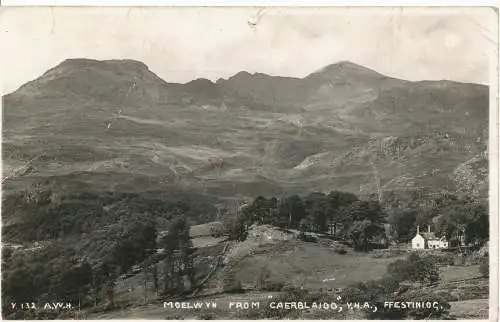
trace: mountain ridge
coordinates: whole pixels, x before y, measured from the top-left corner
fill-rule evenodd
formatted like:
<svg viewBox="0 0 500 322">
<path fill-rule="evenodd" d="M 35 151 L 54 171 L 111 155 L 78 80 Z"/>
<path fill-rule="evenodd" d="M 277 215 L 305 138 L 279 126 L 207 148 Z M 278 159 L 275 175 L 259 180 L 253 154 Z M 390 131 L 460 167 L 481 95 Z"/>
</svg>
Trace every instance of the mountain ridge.
<svg viewBox="0 0 500 322">
<path fill-rule="evenodd" d="M 4 160 L 8 175 L 9 171 L 43 153 L 45 157 L 32 160 L 32 172 L 24 175 L 25 179 L 30 177 L 68 175 L 78 172 L 117 174 L 117 180 L 123 180 L 121 174 L 129 173 L 131 182 L 138 178 L 137 190 L 144 187 L 147 178 L 164 178 L 149 183 L 159 189 L 164 185 L 180 185 L 224 197 L 234 197 L 252 189 L 251 197 L 262 187 L 262 194 L 290 191 L 302 193 L 307 191 L 341 189 L 354 192 L 374 191 L 374 167 L 378 171 L 382 182 L 406 189 L 400 178 L 415 178 L 415 186 L 461 190 L 449 184 L 455 170 L 487 149 L 489 96 L 487 86 L 449 81 L 424 81 L 414 82 L 392 78 L 351 62 L 343 61 L 329 65 L 302 78 L 273 76 L 262 73 L 240 72 L 226 79 L 211 80 L 200 78 L 184 83 L 169 83 L 157 76 L 143 62 L 132 60 L 116 60 L 68 59 L 4 97 Z M 429 175 L 435 166 L 440 168 L 440 175 Z M 116 186 L 103 183 L 103 189 L 112 189 Z M 485 191 L 479 187 L 475 191 Z"/>
<path fill-rule="evenodd" d="M 226 78 L 221 77 L 214 81 L 201 77 L 184 82 L 173 82 L 167 81 L 158 76 L 156 76 L 166 84 L 177 85 L 184 85 L 199 79 L 205 79 L 215 84 L 219 81 L 227 81 L 240 75 L 251 76 L 260 76 L 272 78 L 278 78 L 296 80 L 303 80 L 328 71 L 335 70 L 342 70 L 342 69 L 361 72 L 370 73 L 379 77 L 395 79 L 402 81 L 416 83 L 423 82 L 430 83 L 432 82 L 437 83 L 439 82 L 461 84 L 467 84 L 488 87 L 487 85 L 469 82 L 463 82 L 446 79 L 434 80 L 426 80 L 410 81 L 394 77 L 386 76 L 372 69 L 352 62 L 347 60 L 342 60 L 337 62 L 327 65 L 302 77 L 287 76 L 279 75 L 271 75 L 266 73 L 258 72 L 252 73 L 242 70 Z M 22 85 L 17 89 L 9 93 L 4 94 L 3 96 L 7 96 L 14 93 L 30 82 L 38 80 L 42 77 L 46 76 L 51 72 L 70 64 L 80 64 L 80 67 L 94 67 L 90 64 L 95 64 L 104 66 L 107 64 L 112 64 L 135 65 L 135 66 L 152 72 L 144 62 L 134 59 L 110 59 L 102 60 L 87 58 L 69 58 L 62 61 L 55 66 L 49 69 L 39 77 Z"/>
</svg>

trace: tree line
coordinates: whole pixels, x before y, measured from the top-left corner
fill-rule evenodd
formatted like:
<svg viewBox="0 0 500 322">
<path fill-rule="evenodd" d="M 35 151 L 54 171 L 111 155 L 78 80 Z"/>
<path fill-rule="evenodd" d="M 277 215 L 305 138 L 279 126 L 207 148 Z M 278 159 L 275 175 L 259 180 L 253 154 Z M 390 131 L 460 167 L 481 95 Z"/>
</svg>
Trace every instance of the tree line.
<svg viewBox="0 0 500 322">
<path fill-rule="evenodd" d="M 193 263 L 195 250 L 190 239 L 188 219 L 183 216 L 174 218 L 165 233 L 160 237 L 154 222 L 139 218 L 135 221 L 119 224 L 111 230 L 107 231 L 108 239 L 91 240 L 89 247 L 104 248 L 101 252 L 97 252 L 95 257 L 81 256 L 80 250 L 68 243 L 68 239 L 54 241 L 47 246 L 38 250 L 12 251 L 2 251 L 2 299 L 5 316 L 23 313 L 22 319 L 31 312 L 16 312 L 7 304 L 12 302 L 27 303 L 45 301 L 49 302 L 54 298 L 63 298 L 67 301 L 82 307 L 95 306 L 114 307 L 115 303 L 114 287 L 118 279 L 131 273 L 135 265 L 140 265 L 146 279 L 152 281 L 157 295 L 162 296 L 178 295 L 190 290 L 196 283 L 195 268 Z M 97 241 L 101 244 L 92 243 Z"/>
<path fill-rule="evenodd" d="M 356 250 L 366 250 L 370 242 L 378 237 L 383 238 L 385 217 L 381 204 L 375 200 L 361 200 L 355 195 L 347 192 L 333 191 L 327 194 L 319 192 L 315 192 L 303 197 L 296 195 L 283 198 L 266 198 L 262 196 L 257 197 L 252 203 L 243 207 L 233 218 L 228 234 L 235 239 L 243 239 L 249 226 L 253 224 L 267 224 L 287 229 L 298 229 L 303 233 L 311 232 L 322 233 L 330 232 L 334 237 L 349 239 Z"/>
<path fill-rule="evenodd" d="M 197 198 L 194 194 L 192 202 L 187 195 L 158 193 L 144 193 L 140 194 L 107 192 L 93 193 L 61 194 L 37 183 L 24 191 L 10 194 L 3 199 L 2 212 L 4 223 L 8 220 L 9 224 L 2 226 L 3 242 L 21 245 L 21 249 L 2 247 L 2 300 L 4 316 L 16 313 L 9 309 L 9 302 L 51 301 L 55 298 L 61 298 L 83 307 L 89 305 L 107 305 L 114 302 L 113 290 L 115 281 L 124 274 L 128 274 L 137 265 L 146 266 L 148 278 L 153 279 L 158 294 L 175 293 L 182 289 L 184 284 L 188 285 L 193 276 L 193 253 L 188 234 L 190 224 L 210 221 L 215 218 L 216 208 L 205 198 Z M 158 261 L 166 258 L 165 265 L 160 268 Z M 16 312 L 25 318 L 29 312 Z M 159 237 L 159 231 L 169 231 L 164 235 Z"/>
<path fill-rule="evenodd" d="M 352 193 L 337 191 L 328 193 L 314 192 L 302 197 L 297 195 L 279 198 L 275 197 L 268 198 L 261 196 L 255 198 L 253 202 L 244 206 L 235 214 L 231 214 L 232 221 L 227 232 L 235 239 L 243 239 L 247 229 L 251 224 L 267 224 L 286 229 L 298 229 L 302 232 L 330 233 L 333 237 L 350 241 L 356 250 L 366 250 L 370 242 L 376 240 L 384 242 L 407 243 L 414 237 L 418 226 L 425 228 L 429 226 L 438 237 L 444 236 L 455 245 L 461 241 L 468 244 L 483 245 L 489 238 L 489 217 L 487 200 L 479 200 L 466 196 L 458 196 L 448 193 L 435 193 L 416 191 L 396 194 L 389 192 L 381 202 L 376 198 L 369 198 L 362 200 Z"/>
</svg>

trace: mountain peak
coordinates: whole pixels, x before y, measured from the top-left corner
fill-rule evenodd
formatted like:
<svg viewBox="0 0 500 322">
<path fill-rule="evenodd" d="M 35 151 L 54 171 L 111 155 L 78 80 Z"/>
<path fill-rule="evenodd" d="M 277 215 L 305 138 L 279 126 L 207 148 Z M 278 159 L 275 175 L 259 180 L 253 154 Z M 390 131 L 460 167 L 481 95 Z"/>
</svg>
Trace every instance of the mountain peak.
<svg viewBox="0 0 500 322">
<path fill-rule="evenodd" d="M 373 70 L 363 66 L 354 63 L 349 61 L 341 61 L 336 63 L 328 65 L 315 72 L 312 73 L 305 78 L 338 78 L 350 76 L 359 76 L 384 77 L 383 75 Z"/>
<path fill-rule="evenodd" d="M 236 74 L 228 78 L 227 80 L 243 79 L 247 79 L 252 77 L 252 74 L 247 71 L 241 71 Z"/>
<path fill-rule="evenodd" d="M 210 80 L 205 78 L 204 78 L 198 78 L 194 80 L 192 80 L 186 83 L 186 85 L 204 85 L 211 86 L 215 84 Z"/>
<path fill-rule="evenodd" d="M 115 67 L 122 66 L 128 68 L 140 69 L 144 69 L 148 70 L 147 65 L 142 62 L 136 60 L 128 59 L 119 59 L 103 60 L 99 60 L 84 58 L 71 58 L 63 61 L 52 69 L 63 68 L 65 69 L 70 68 L 74 68 L 78 69 L 82 68 L 101 67 L 109 66 L 110 67 Z"/>
<path fill-rule="evenodd" d="M 221 92 L 218 85 L 210 80 L 205 78 L 198 78 L 182 85 L 184 89 L 184 94 L 187 94 L 187 96 L 192 98 L 195 97 L 203 102 L 203 100 L 208 99 L 216 99 L 221 96 Z"/>
<path fill-rule="evenodd" d="M 149 72 L 147 65 L 139 61 L 128 59 L 99 60 L 84 58 L 70 58 L 63 61 L 43 74 L 41 78 L 48 80 L 70 73 L 76 73 L 89 70 L 100 71 L 106 70 L 116 72 L 122 70 L 126 70 L 141 74 Z"/>
<path fill-rule="evenodd" d="M 228 78 L 228 80 L 240 79 L 259 78 L 272 78 L 274 77 L 267 74 L 259 72 L 251 73 L 247 71 L 241 71 L 236 74 Z"/>
<path fill-rule="evenodd" d="M 137 91 L 133 94 L 127 94 L 130 99 L 135 95 L 136 99 L 159 100 L 165 96 L 162 92 L 166 83 L 156 75 L 143 63 L 139 61 L 128 59 L 98 60 L 83 58 L 71 58 L 63 61 L 43 74 L 38 78 L 20 87 L 16 93 L 24 97 L 42 97 L 49 93 L 63 97 L 71 97 L 75 96 L 97 99 L 110 102 L 121 100 L 125 93 L 130 92 L 134 89 L 142 88 L 142 91 Z"/>
</svg>

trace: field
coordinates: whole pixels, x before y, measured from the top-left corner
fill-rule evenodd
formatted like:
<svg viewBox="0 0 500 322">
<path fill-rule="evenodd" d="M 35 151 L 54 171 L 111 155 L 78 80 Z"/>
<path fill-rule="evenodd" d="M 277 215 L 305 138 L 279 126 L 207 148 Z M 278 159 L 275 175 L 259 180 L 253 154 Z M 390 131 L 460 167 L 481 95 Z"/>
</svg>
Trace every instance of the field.
<svg viewBox="0 0 500 322">
<path fill-rule="evenodd" d="M 149 285 L 148 297 L 150 304 L 144 306 L 144 278 L 142 274 L 125 279 L 116 288 L 117 298 L 122 309 L 103 313 L 89 314 L 88 319 L 130 319 L 134 318 L 149 319 L 161 319 L 182 317 L 184 319 L 195 318 L 205 314 L 210 314 L 217 318 L 230 318 L 242 312 L 228 309 L 230 302 L 245 301 L 260 302 L 261 307 L 270 296 L 279 294 L 279 291 L 271 292 L 257 290 L 257 280 L 263 270 L 269 272 L 267 281 L 300 287 L 316 292 L 324 288 L 341 288 L 360 281 L 376 279 L 382 276 L 385 272 L 387 265 L 399 257 L 374 259 L 370 254 L 357 253 L 350 251 L 344 255 L 336 254 L 332 248 L 319 243 L 309 243 L 291 239 L 287 240 L 269 239 L 267 233 L 275 237 L 277 230 L 264 226 L 253 228 L 253 233 L 243 242 L 235 243 L 225 256 L 225 266 L 217 272 L 198 296 L 184 300 L 191 302 L 200 301 L 217 303 L 217 309 L 183 310 L 164 308 L 161 302 L 155 299 L 154 293 Z M 235 278 L 241 281 L 244 290 L 242 294 L 221 293 L 218 283 L 228 271 L 234 272 Z M 200 225 L 190 229 L 194 242 L 208 238 L 208 228 Z M 214 256 L 221 251 L 223 242 L 217 245 L 198 248 L 199 256 Z"/>
<path fill-rule="evenodd" d="M 455 302 L 451 302 L 451 313 L 455 316 L 460 319 L 487 319 L 489 312 L 489 299 L 472 299 L 474 300 L 459 301 Z"/>
<path fill-rule="evenodd" d="M 258 289 L 258 280 L 265 271 L 266 283 L 273 283 L 278 285 L 300 287 L 312 291 L 318 291 L 322 289 L 343 288 L 357 282 L 378 279 L 384 275 L 388 264 L 406 255 L 398 251 L 392 256 L 385 256 L 377 258 L 376 254 L 355 252 L 349 249 L 347 253 L 343 255 L 336 253 L 333 248 L 324 243 L 311 243 L 299 241 L 271 226 L 253 226 L 246 241 L 231 244 L 224 254 L 224 265 L 210 278 L 202 291 L 195 296 L 177 300 L 192 303 L 216 303 L 216 307 L 204 307 L 196 309 L 186 309 L 164 308 L 162 303 L 156 296 L 150 284 L 148 284 L 147 300 L 148 304 L 144 304 L 144 276 L 140 273 L 117 284 L 116 293 L 121 309 L 107 312 L 91 313 L 86 318 L 95 319 L 186 319 L 212 318 L 225 319 L 238 318 L 248 310 L 235 310 L 234 302 L 259 303 L 262 308 L 268 300 L 282 292 L 278 291 L 264 291 Z M 430 292 L 446 295 L 451 305 L 450 313 L 453 317 L 485 319 L 488 315 L 488 280 L 480 276 L 477 264 L 468 266 L 442 266 L 440 270 L 441 279 L 438 285 L 429 288 Z M 192 226 L 190 233 L 194 243 L 198 245 L 197 256 L 205 258 L 214 258 L 222 253 L 225 244 L 222 240 L 210 237 L 210 228 L 213 224 Z M 234 273 L 235 279 L 241 281 L 243 290 L 239 293 L 221 292 L 219 281 L 224 280 L 229 272 Z M 338 316 L 331 312 L 323 311 L 320 318 L 357 319 L 363 317 L 354 311 L 345 312 Z M 319 318 L 310 312 L 303 312 L 302 318 Z"/>
<path fill-rule="evenodd" d="M 389 263 L 395 260 L 394 258 L 375 259 L 368 255 L 352 252 L 342 255 L 335 253 L 333 249 L 321 245 L 293 240 L 277 244 L 269 244 L 259 248 L 254 255 L 244 259 L 235 266 L 236 276 L 246 285 L 252 285 L 262 269 L 269 271 L 271 280 L 277 281 L 286 284 L 299 284 L 307 289 L 316 290 L 326 287 L 337 287 L 342 288 L 359 281 L 376 279 L 383 276 Z"/>
<path fill-rule="evenodd" d="M 469 266 L 456 266 L 444 267 L 441 272 L 441 281 L 436 290 L 442 292 L 446 292 L 451 295 L 452 299 L 450 302 L 451 305 L 450 314 L 459 319 L 487 319 L 489 312 L 489 282 L 487 278 L 482 277 L 479 273 L 478 265 L 471 265 Z"/>
</svg>

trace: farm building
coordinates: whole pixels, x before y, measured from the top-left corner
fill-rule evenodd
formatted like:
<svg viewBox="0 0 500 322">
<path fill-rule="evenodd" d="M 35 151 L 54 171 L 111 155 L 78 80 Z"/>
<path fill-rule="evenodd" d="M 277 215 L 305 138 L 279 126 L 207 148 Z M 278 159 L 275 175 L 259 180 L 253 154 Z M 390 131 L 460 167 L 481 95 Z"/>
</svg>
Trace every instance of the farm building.
<svg viewBox="0 0 500 322">
<path fill-rule="evenodd" d="M 449 244 L 448 240 L 444 237 L 439 238 L 435 236 L 435 234 L 430 230 L 430 226 L 428 226 L 428 232 L 424 233 L 420 233 L 419 226 L 417 226 L 417 232 L 415 236 L 411 241 L 411 245 L 412 249 L 439 249 L 448 248 Z"/>
</svg>

